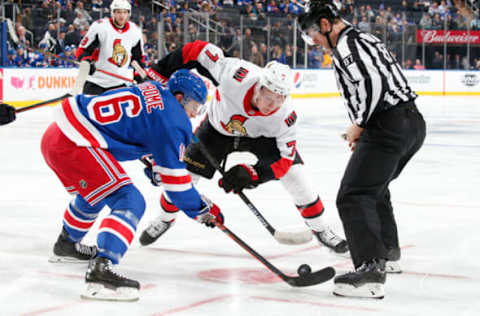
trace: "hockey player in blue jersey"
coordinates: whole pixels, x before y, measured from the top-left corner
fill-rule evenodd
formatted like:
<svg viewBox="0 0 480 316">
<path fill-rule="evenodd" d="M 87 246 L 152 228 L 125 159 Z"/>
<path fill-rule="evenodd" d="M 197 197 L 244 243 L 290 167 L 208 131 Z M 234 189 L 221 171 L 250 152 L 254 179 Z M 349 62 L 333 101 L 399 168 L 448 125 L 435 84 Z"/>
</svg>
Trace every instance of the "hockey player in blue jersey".
<svg viewBox="0 0 480 316">
<path fill-rule="evenodd" d="M 195 117 L 198 109 L 206 101 L 207 89 L 201 78 L 186 70 L 179 70 L 173 75 L 164 89 L 158 82 L 148 81 L 139 85 L 107 92 L 98 96 L 79 95 L 64 100 L 57 110 L 56 121 L 49 126 L 42 139 L 41 147 L 44 158 L 69 192 L 75 195 L 64 213 L 62 231 L 55 244 L 53 261 L 91 260 L 86 275 L 87 288 L 81 297 L 90 299 L 131 301 L 138 299 L 139 282 L 121 276 L 111 271 L 111 263 L 116 264 L 126 252 L 134 237 L 137 225 L 145 211 L 145 200 L 118 162 L 139 159 L 150 154 L 156 163 L 154 168 L 160 175 L 162 184 L 168 197 L 190 217 L 208 226 L 214 226 L 216 221 L 223 222 L 223 216 L 218 206 L 199 194 L 193 185 L 183 160 L 184 152 L 192 137 L 192 127 L 189 118 Z M 112 210 L 100 223 L 97 239 L 97 247 L 80 244 L 81 240 L 93 225 L 100 211 L 106 205 Z"/>
</svg>

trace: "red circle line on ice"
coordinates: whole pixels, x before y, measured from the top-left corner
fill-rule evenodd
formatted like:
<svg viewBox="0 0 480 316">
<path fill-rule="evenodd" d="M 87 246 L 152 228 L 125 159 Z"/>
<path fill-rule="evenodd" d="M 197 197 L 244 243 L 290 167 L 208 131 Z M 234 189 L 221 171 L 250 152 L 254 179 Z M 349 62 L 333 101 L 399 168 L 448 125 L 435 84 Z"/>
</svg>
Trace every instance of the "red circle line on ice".
<svg viewBox="0 0 480 316">
<path fill-rule="evenodd" d="M 277 283 L 282 281 L 280 278 L 271 272 L 265 269 L 239 268 L 230 268 L 226 269 L 213 269 L 201 271 L 196 275 L 201 279 L 217 282 L 224 282 L 239 281 L 243 283 L 251 284 L 266 283 Z"/>
</svg>

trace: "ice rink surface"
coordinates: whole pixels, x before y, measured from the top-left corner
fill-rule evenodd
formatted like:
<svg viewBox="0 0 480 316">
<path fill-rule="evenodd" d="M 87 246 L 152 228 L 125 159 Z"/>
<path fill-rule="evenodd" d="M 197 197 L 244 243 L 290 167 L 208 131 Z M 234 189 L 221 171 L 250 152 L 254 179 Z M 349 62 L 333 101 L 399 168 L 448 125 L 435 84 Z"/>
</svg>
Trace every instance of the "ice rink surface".
<svg viewBox="0 0 480 316">
<path fill-rule="evenodd" d="M 393 315 L 472 316 L 480 314 L 480 97 L 430 97 L 420 96 L 417 102 L 427 121 L 427 137 L 423 147 L 398 180 L 391 184 L 392 199 L 399 228 L 404 274 L 387 276 L 385 300 L 340 298 L 332 295 L 333 281 L 312 287 L 292 288 L 272 274 L 219 230 L 206 228 L 180 214 L 174 227 L 151 247 L 140 247 L 137 238 L 116 270 L 122 274 L 140 281 L 142 285 L 140 301 L 133 303 L 95 302 L 80 299 L 86 265 L 50 264 L 48 260 L 61 227 L 63 213 L 70 198 L 57 178 L 44 162 L 40 152 L 40 138 L 52 118 L 52 108 L 42 108 L 19 114 L 17 121 L 0 129 L 0 315 L 219 315 L 305 316 L 322 315 Z M 310 178 L 326 206 L 325 216 L 332 227 L 343 235 L 340 221 L 335 206 L 335 195 L 350 153 L 340 135 L 349 124 L 340 98 L 327 99 L 295 99 L 298 122 L 298 148 L 304 159 Z M 314 241 L 305 245 L 287 246 L 278 244 L 237 196 L 227 195 L 216 186 L 216 181 L 199 182 L 199 190 L 214 200 L 224 211 L 227 226 L 284 272 L 294 274 L 301 263 L 308 263 L 315 270 L 331 264 L 340 273 L 351 269 L 350 260 L 333 255 Z M 279 183 L 271 182 L 246 193 L 265 217 L 280 231 L 300 231 L 306 228 L 293 204 Z M 134 161 L 123 165 L 147 200 L 147 210 L 137 230 L 141 232 L 158 213 L 160 189 L 152 186 L 144 176 L 141 163 Z M 85 242 L 90 244 L 95 242 L 96 227 L 86 237 Z M 230 163 L 252 158 L 244 155 L 236 155 Z"/>
</svg>

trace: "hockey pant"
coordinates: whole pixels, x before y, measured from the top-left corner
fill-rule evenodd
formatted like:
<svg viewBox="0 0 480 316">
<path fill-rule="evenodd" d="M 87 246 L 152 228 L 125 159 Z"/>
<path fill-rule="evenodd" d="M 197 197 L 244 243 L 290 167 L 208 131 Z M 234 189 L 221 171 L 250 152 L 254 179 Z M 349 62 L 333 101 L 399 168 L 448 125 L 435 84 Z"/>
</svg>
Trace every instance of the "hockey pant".
<svg viewBox="0 0 480 316">
<path fill-rule="evenodd" d="M 68 192 L 77 195 L 68 206 L 64 214 L 63 224 L 70 236 L 71 241 L 80 241 L 93 225 L 99 213 L 104 206 L 109 206 L 111 210 L 110 214 L 101 221 L 97 238 L 97 243 L 99 250 L 99 255 L 110 259 L 113 263 L 117 263 L 127 250 L 133 239 L 139 221 L 145 210 L 145 202 L 143 197 L 136 187 L 132 184 L 130 179 L 113 155 L 107 151 L 99 148 L 85 147 L 79 147 L 68 139 L 60 130 L 54 122 L 49 127 L 43 136 L 41 145 L 42 153 L 47 163 L 61 181 Z"/>
</svg>

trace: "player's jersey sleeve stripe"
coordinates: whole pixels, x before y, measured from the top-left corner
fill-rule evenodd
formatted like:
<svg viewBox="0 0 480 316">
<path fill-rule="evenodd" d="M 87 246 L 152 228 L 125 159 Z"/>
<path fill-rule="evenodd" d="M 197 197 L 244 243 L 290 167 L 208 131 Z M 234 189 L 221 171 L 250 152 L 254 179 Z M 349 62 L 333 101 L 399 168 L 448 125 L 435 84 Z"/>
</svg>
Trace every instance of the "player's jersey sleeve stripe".
<svg viewBox="0 0 480 316">
<path fill-rule="evenodd" d="M 156 172 L 160 173 L 161 175 L 170 176 L 180 177 L 184 176 L 189 175 L 188 171 L 186 169 L 182 168 L 176 168 L 178 169 L 162 167 L 158 165 L 156 165 L 153 167 L 153 171 Z"/>
<path fill-rule="evenodd" d="M 153 167 L 153 171 L 159 173 L 162 181 L 162 184 L 167 191 L 179 192 L 188 190 L 192 188 L 191 177 L 187 170 L 183 168 L 176 169 L 163 167 L 156 165 Z"/>
<path fill-rule="evenodd" d="M 288 171 L 291 166 L 292 166 L 293 162 L 292 160 L 285 158 L 281 158 L 281 159 L 272 164 L 271 167 L 276 179 L 279 179 L 285 175 Z"/>
<path fill-rule="evenodd" d="M 191 61 L 197 61 L 199 54 L 208 43 L 203 41 L 197 40 L 196 41 L 189 43 L 187 43 L 184 47 L 182 51 L 183 63 L 185 64 Z"/>
<path fill-rule="evenodd" d="M 61 106 L 58 109 L 56 115 L 56 120 L 59 127 L 65 135 L 79 146 L 92 147 L 108 148 L 107 142 L 105 140 L 98 130 L 85 118 L 78 108 L 78 106 L 74 98 L 68 98 L 63 101 Z"/>
</svg>

